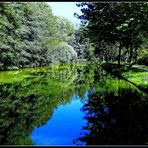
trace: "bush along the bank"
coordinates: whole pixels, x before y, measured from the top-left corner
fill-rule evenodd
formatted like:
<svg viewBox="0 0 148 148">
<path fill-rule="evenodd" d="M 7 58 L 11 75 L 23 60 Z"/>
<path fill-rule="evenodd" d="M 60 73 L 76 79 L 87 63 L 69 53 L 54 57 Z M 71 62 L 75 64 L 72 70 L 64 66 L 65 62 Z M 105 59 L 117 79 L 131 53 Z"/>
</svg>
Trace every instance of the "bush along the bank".
<svg viewBox="0 0 148 148">
<path fill-rule="evenodd" d="M 148 54 L 146 55 L 145 55 L 142 57 L 138 59 L 137 63 L 141 65 L 145 65 L 148 66 Z"/>
<path fill-rule="evenodd" d="M 51 63 L 56 64 L 65 63 L 69 63 L 75 60 L 76 60 L 77 56 L 77 54 L 73 47 L 69 45 L 65 42 L 62 42 L 58 47 L 54 49 L 54 52 L 53 50 L 50 54 L 49 52 L 50 56 L 50 59 Z"/>
</svg>

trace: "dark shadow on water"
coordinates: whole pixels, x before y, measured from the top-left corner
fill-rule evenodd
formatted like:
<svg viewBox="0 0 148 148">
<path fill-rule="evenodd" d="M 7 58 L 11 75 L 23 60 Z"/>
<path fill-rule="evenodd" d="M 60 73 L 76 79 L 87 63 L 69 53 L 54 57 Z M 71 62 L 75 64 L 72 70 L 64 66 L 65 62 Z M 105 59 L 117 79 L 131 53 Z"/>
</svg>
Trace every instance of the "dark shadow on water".
<svg viewBox="0 0 148 148">
<path fill-rule="evenodd" d="M 127 85 L 124 89 L 122 83 L 120 87 L 120 83 L 124 82 L 120 80 L 119 82 L 118 80 L 118 89 L 114 89 L 109 92 L 102 93 L 102 91 L 99 91 L 93 94 L 89 95 L 89 99 L 87 103 L 82 107 L 82 111 L 84 112 L 84 118 L 87 122 L 88 123 L 84 126 L 80 136 L 74 140 L 75 145 L 79 145 L 80 142 L 85 142 L 87 146 L 88 145 L 128 145 L 132 144 L 133 145 L 140 144 L 142 145 L 147 143 L 148 141 L 148 115 L 147 117 L 148 111 L 148 104 L 147 100 L 148 98 L 147 94 L 140 93 L 135 89 Z"/>
</svg>

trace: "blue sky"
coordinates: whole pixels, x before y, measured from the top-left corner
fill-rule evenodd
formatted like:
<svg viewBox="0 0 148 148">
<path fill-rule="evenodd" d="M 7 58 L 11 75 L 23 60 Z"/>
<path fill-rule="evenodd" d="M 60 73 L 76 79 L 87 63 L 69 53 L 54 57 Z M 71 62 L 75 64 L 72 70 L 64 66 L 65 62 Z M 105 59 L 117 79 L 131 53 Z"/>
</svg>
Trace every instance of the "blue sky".
<svg viewBox="0 0 148 148">
<path fill-rule="evenodd" d="M 47 2 L 51 7 L 54 15 L 59 16 L 65 17 L 70 20 L 76 25 L 76 24 L 80 24 L 80 20 L 74 17 L 74 14 L 75 12 L 79 14 L 82 14 L 80 8 L 76 6 L 76 3 L 78 2 Z"/>
</svg>

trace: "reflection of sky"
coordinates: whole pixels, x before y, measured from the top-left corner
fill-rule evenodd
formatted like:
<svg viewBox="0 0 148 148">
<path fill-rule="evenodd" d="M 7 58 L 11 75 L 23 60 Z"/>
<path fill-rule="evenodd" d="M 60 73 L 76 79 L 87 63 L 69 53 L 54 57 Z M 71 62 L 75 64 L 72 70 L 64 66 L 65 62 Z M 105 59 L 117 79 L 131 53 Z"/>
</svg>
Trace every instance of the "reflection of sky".
<svg viewBox="0 0 148 148">
<path fill-rule="evenodd" d="M 38 128 L 36 126 L 34 129 L 31 136 L 32 140 L 35 144 L 36 145 L 73 145 L 73 140 L 79 136 L 83 126 L 87 123 L 85 122 L 87 121 L 83 120 L 84 113 L 80 111 L 80 109 L 83 105 L 78 96 L 74 96 L 73 95 L 72 100 L 69 104 L 64 105 L 60 105 L 54 112 L 51 119 L 48 122 L 47 120 L 47 124 Z M 86 92 L 85 96 L 86 98 L 88 94 Z"/>
</svg>

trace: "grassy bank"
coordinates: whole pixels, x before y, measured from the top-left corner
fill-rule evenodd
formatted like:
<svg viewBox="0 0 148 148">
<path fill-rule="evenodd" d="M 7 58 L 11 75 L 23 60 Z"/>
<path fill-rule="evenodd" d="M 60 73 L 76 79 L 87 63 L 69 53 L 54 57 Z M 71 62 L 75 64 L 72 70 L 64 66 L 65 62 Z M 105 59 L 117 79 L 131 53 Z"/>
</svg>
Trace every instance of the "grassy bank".
<svg viewBox="0 0 148 148">
<path fill-rule="evenodd" d="M 139 87 L 144 89 L 147 90 L 148 90 L 148 71 L 140 71 L 130 70 L 126 72 L 124 72 L 123 71 L 122 76 L 132 82 L 139 86 Z"/>
<path fill-rule="evenodd" d="M 121 67 L 118 67 L 117 64 L 107 63 L 103 63 L 102 66 L 102 68 L 114 75 L 118 77 L 122 78 L 130 82 L 134 85 L 138 87 L 138 88 L 143 90 L 147 92 L 148 92 L 148 71 L 136 68 L 133 69 L 128 67 L 124 64 L 121 65 Z"/>
</svg>

